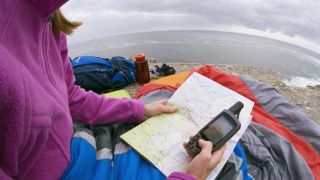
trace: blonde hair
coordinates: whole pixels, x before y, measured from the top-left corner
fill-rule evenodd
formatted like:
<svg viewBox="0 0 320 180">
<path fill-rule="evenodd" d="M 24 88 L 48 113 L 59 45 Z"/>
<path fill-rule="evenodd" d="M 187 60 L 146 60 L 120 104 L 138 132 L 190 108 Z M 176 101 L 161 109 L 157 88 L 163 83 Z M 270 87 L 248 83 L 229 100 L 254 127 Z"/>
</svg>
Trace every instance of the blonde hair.
<svg viewBox="0 0 320 180">
<path fill-rule="evenodd" d="M 54 14 L 51 20 L 52 25 L 52 29 L 55 34 L 57 34 L 62 31 L 63 32 L 68 35 L 71 35 L 76 28 L 82 24 L 81 22 L 75 21 L 69 21 L 62 13 L 59 8 Z"/>
</svg>

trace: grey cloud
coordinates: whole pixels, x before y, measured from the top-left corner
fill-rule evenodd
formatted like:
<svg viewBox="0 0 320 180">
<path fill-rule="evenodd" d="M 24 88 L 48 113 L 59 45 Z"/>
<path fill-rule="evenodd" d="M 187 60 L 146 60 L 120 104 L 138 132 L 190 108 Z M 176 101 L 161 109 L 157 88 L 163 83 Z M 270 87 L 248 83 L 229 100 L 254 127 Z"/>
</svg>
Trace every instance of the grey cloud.
<svg viewBox="0 0 320 180">
<path fill-rule="evenodd" d="M 300 36 L 320 44 L 320 37 L 319 33 L 320 25 L 320 10 L 320 4 L 315 0 L 292 0 L 288 1 L 270 0 L 263 1 L 261 0 L 197 0 L 165 0 L 161 1 L 147 0 L 95 0 L 94 3 L 86 0 L 74 0 L 64 10 L 69 16 L 83 18 L 85 22 L 89 26 L 98 26 L 80 30 L 88 35 L 96 30 L 100 32 L 95 34 L 114 34 L 135 31 L 140 31 L 154 29 L 161 29 L 211 27 L 221 25 L 236 25 L 264 31 L 276 32 L 280 32 L 290 36 Z M 103 29 L 104 31 L 98 29 Z"/>
</svg>

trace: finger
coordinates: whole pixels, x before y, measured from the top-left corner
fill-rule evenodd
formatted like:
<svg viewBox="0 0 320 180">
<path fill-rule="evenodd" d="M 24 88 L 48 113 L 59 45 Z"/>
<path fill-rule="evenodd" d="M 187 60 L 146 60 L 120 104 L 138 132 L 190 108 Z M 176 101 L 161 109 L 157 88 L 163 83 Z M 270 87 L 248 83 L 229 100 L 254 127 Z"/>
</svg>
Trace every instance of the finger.
<svg viewBox="0 0 320 180">
<path fill-rule="evenodd" d="M 212 148 L 212 143 L 209 141 L 205 141 L 201 139 L 198 141 L 199 147 L 200 145 L 201 150 L 200 154 L 208 155 L 209 153 L 211 156 Z"/>
<path fill-rule="evenodd" d="M 190 135 L 189 137 L 189 141 L 192 140 L 193 136 L 194 135 Z"/>
<path fill-rule="evenodd" d="M 186 150 L 187 147 L 188 142 L 187 144 L 187 142 L 183 142 L 183 146 Z"/>
<path fill-rule="evenodd" d="M 222 155 L 225 151 L 226 149 L 226 145 L 223 146 L 212 154 L 214 156 L 218 156 Z"/>
<path fill-rule="evenodd" d="M 222 146 L 219 150 L 215 151 L 212 155 L 212 157 L 210 161 L 210 165 L 213 167 L 217 165 L 221 160 L 226 149 L 226 145 Z"/>
<path fill-rule="evenodd" d="M 183 142 L 183 145 L 186 150 L 187 148 L 188 142 Z M 191 141 L 193 137 L 191 134 L 189 137 L 189 141 Z"/>
<path fill-rule="evenodd" d="M 183 142 L 184 149 L 185 148 L 187 148 L 188 142 Z M 191 141 L 193 137 L 193 135 L 190 135 L 189 137 L 189 141 Z"/>
</svg>

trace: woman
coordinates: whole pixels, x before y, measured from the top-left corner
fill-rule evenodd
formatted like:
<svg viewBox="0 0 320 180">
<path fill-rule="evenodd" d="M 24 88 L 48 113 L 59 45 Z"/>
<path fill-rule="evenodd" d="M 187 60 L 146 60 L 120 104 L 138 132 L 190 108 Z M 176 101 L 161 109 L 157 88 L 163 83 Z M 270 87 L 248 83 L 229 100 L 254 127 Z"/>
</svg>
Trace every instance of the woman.
<svg viewBox="0 0 320 180">
<path fill-rule="evenodd" d="M 81 24 L 67 21 L 58 11 L 51 22 L 52 16 L 67 0 L 2 0 L 0 8 L 0 126 L 0 179 L 57 179 L 62 176 L 70 160 L 70 143 L 73 131 L 72 126 L 73 119 L 86 124 L 100 124 L 130 122 L 139 123 L 143 121 L 145 117 L 153 116 L 165 112 L 175 112 L 175 108 L 166 106 L 161 101 L 145 105 L 137 100 L 128 100 L 108 99 L 91 92 L 87 92 L 75 85 L 72 67 L 69 61 L 65 33 L 70 34 L 74 28 Z M 222 151 L 211 154 L 211 146 L 209 142 L 201 141 L 202 152 L 186 166 L 183 173 L 176 173 L 171 176 L 183 179 L 187 179 L 193 176 L 204 179 L 220 159 Z"/>
</svg>

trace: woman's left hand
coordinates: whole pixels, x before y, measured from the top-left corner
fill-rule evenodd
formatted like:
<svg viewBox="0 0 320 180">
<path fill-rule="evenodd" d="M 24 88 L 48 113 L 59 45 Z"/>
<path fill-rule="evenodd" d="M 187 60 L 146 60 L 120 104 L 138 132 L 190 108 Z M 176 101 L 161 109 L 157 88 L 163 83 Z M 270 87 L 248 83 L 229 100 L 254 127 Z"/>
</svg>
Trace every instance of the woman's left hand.
<svg viewBox="0 0 320 180">
<path fill-rule="evenodd" d="M 145 120 L 153 116 L 160 115 L 158 114 L 165 113 L 172 113 L 177 111 L 178 109 L 177 107 L 165 105 L 167 104 L 167 100 L 159 100 L 145 105 L 144 108 L 144 118 Z"/>
</svg>

